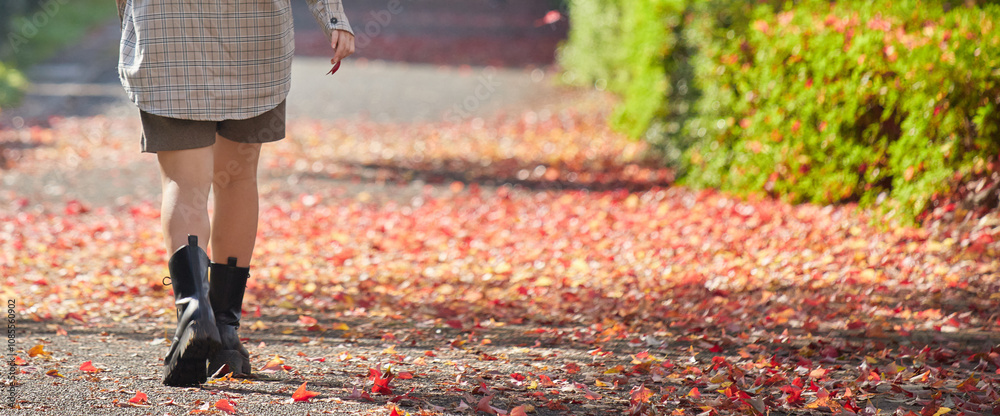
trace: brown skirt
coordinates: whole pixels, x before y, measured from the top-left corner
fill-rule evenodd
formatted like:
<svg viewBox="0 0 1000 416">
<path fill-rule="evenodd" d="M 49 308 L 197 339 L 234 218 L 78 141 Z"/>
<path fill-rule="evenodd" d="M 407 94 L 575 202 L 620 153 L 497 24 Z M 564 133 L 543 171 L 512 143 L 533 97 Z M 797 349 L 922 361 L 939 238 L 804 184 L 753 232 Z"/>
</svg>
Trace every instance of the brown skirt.
<svg viewBox="0 0 1000 416">
<path fill-rule="evenodd" d="M 285 102 L 281 101 L 275 108 L 255 117 L 243 120 L 201 121 L 179 119 L 155 115 L 140 110 L 142 129 L 141 143 L 143 152 L 154 153 L 161 151 L 186 150 L 210 146 L 215 143 L 216 134 L 234 142 L 243 143 L 264 143 L 280 140 L 285 137 Z"/>
</svg>

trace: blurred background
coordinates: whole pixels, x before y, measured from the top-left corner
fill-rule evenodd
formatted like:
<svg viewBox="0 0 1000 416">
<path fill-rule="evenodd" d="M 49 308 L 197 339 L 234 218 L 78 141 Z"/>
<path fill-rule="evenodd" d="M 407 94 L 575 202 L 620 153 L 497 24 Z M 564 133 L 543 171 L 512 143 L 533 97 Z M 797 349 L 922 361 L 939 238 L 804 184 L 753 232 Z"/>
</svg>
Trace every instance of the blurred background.
<svg viewBox="0 0 1000 416">
<path fill-rule="evenodd" d="M 997 18 L 999 5 L 987 0 L 919 1 L 885 1 L 581 0 L 403 0 L 394 11 L 388 1 L 345 0 L 344 6 L 358 35 L 358 52 L 336 76 L 327 78 L 329 47 L 303 1 L 293 1 L 297 30 L 293 85 L 288 106 L 290 117 L 329 120 L 360 118 L 377 122 L 461 121 L 559 102 L 568 103 L 564 91 L 611 92 L 614 101 L 607 122 L 619 133 L 648 145 L 649 156 L 688 186 L 781 198 L 791 203 L 861 203 L 908 225 L 930 221 L 969 221 L 993 211 L 999 202 L 1000 97 Z M 46 123 L 51 116 L 133 116 L 136 110 L 125 100 L 115 73 L 118 30 L 112 0 L 9 0 L 2 3 L 4 43 L 0 44 L 0 126 L 19 128 Z"/>
</svg>

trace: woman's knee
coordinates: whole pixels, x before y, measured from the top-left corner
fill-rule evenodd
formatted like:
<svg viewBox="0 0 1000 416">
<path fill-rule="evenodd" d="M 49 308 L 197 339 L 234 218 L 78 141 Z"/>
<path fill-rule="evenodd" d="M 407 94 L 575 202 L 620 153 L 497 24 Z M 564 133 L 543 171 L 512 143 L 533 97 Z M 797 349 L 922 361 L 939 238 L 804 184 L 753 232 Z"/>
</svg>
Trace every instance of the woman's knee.
<svg viewBox="0 0 1000 416">
<path fill-rule="evenodd" d="M 173 151 L 162 151 L 157 153 L 158 160 L 164 184 L 172 183 L 182 189 L 197 189 L 206 188 L 211 185 L 213 164 L 211 149 L 207 147 L 203 148 Z"/>
<path fill-rule="evenodd" d="M 231 141 L 221 136 L 218 136 L 214 151 L 215 162 L 213 180 L 214 185 L 224 187 L 233 184 L 247 184 L 256 182 L 257 168 L 260 151 L 260 144 L 240 143 Z"/>
</svg>

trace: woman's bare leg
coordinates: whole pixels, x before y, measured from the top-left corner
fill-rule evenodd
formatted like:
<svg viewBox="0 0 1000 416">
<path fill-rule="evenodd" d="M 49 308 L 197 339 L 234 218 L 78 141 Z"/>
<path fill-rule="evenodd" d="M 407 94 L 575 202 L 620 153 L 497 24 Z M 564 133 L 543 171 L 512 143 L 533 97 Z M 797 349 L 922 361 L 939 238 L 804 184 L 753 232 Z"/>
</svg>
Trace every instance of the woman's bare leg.
<svg viewBox="0 0 1000 416">
<path fill-rule="evenodd" d="M 218 135 L 214 148 L 214 173 L 213 177 L 214 211 L 212 217 L 211 244 L 213 261 L 226 264 L 228 257 L 236 257 L 238 267 L 249 267 L 254 247 L 258 224 L 258 206 L 257 169 L 261 145 L 234 142 Z"/>
<path fill-rule="evenodd" d="M 187 244 L 187 235 L 199 236 L 199 246 L 206 250 L 210 235 L 210 227 L 207 206 L 213 175 L 213 148 L 209 147 L 172 151 L 158 151 L 157 156 L 161 171 L 162 188 L 161 221 L 168 255 L 173 253 L 180 247 Z"/>
</svg>

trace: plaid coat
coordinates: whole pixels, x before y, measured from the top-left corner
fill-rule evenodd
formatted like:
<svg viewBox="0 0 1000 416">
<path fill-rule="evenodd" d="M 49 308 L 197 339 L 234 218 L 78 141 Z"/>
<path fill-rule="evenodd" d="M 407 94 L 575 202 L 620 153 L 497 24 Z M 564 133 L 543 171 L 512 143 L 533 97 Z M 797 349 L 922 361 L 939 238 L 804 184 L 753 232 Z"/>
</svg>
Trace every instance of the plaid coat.
<svg viewBox="0 0 1000 416">
<path fill-rule="evenodd" d="M 116 0 L 122 25 L 118 70 L 121 82 L 130 99 L 142 110 L 157 115 L 179 119 L 213 121 L 248 119 L 272 109 L 285 99 L 290 87 L 290 68 L 294 47 L 292 13 L 289 0 Z M 340 0 L 306 0 L 315 17 L 328 36 L 336 29 L 352 32 Z"/>
</svg>

